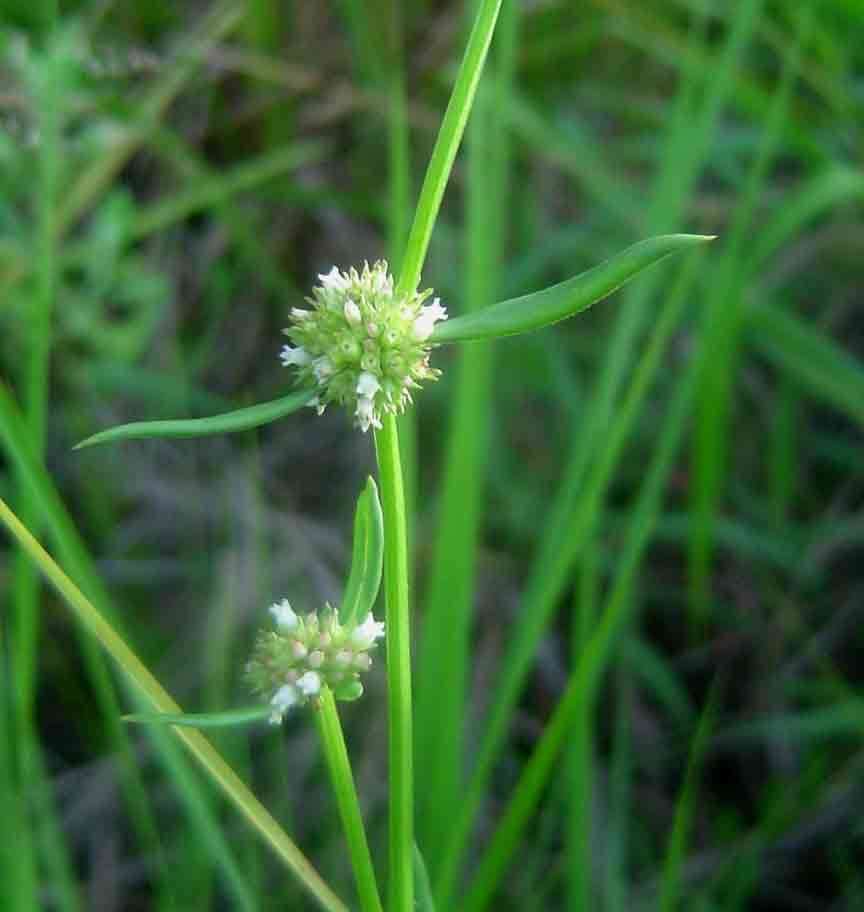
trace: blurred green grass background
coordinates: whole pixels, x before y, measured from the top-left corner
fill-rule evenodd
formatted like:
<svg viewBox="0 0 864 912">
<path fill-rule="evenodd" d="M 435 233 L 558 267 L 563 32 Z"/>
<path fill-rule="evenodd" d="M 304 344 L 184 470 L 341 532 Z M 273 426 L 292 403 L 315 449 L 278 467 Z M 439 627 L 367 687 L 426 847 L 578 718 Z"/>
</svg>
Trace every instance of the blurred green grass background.
<svg viewBox="0 0 864 912">
<path fill-rule="evenodd" d="M 455 314 L 568 277 L 648 234 L 684 231 L 719 235 L 704 254 L 657 268 L 614 297 L 555 330 L 437 355 L 444 375 L 402 425 L 413 512 L 419 840 L 441 910 L 854 910 L 862 908 L 861 548 L 864 543 L 864 339 L 862 335 L 864 6 L 856 0 L 596 0 L 506 4 L 423 277 Z M 112 618 L 185 707 L 206 711 L 244 703 L 241 668 L 268 603 L 285 596 L 309 610 L 337 596 L 349 558 L 352 504 L 373 464 L 370 443 L 340 414 L 305 414 L 242 436 L 139 443 L 72 453 L 74 442 L 118 421 L 205 414 L 278 396 L 290 382 L 277 360 L 282 325 L 322 271 L 386 255 L 397 268 L 413 205 L 470 22 L 472 4 L 387 0 L 311 3 L 6 2 L 0 38 L 0 491 L 81 587 Z M 127 699 L 105 661 L 26 562 L 3 540 L 0 909 L 307 909 L 307 901 L 165 734 L 123 729 Z M 350 871 L 313 728 L 298 716 L 279 731 L 219 735 L 219 744 L 341 895 L 351 896 Z M 386 727 L 380 666 L 363 700 L 342 713 L 377 862 L 385 867 Z"/>
</svg>

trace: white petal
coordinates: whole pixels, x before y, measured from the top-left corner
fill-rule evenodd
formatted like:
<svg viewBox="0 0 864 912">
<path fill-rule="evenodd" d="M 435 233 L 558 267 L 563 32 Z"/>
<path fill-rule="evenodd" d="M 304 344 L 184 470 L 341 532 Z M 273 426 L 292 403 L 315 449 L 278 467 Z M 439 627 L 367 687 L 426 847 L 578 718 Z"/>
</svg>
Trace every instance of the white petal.
<svg viewBox="0 0 864 912">
<path fill-rule="evenodd" d="M 319 674 L 314 671 L 308 671 L 298 679 L 296 686 L 304 696 L 309 697 L 317 695 L 320 691 L 321 687 L 321 679 Z"/>
<path fill-rule="evenodd" d="M 312 359 L 311 355 L 302 347 L 293 348 L 286 344 L 282 349 L 280 356 L 284 367 L 293 365 L 300 366 L 304 366 L 310 363 Z"/>
<path fill-rule="evenodd" d="M 287 599 L 286 599 L 272 605 L 269 609 L 278 627 L 284 630 L 294 630 L 298 625 L 298 618 L 296 614 L 292 609 Z"/>
<path fill-rule="evenodd" d="M 270 722 L 274 724 L 281 722 L 285 712 L 298 702 L 300 698 L 300 694 L 294 685 L 283 685 L 274 695 L 269 703 L 273 708 L 270 718 Z"/>
<path fill-rule="evenodd" d="M 318 278 L 325 289 L 340 291 L 346 289 L 349 283 L 349 278 L 345 276 L 334 266 L 328 274 L 319 274 Z"/>
<path fill-rule="evenodd" d="M 417 340 L 423 341 L 431 335 L 434 328 L 435 322 L 446 319 L 446 309 L 440 305 L 440 301 L 437 297 L 431 305 L 425 306 L 421 309 L 419 316 L 414 320 L 413 333 Z"/>
<path fill-rule="evenodd" d="M 385 626 L 383 622 L 376 621 L 370 612 L 361 624 L 356 627 L 352 632 L 351 637 L 352 642 L 358 649 L 369 649 L 375 642 L 375 641 L 385 635 Z"/>
<path fill-rule="evenodd" d="M 440 303 L 440 299 L 436 297 L 433 300 L 431 304 L 424 308 L 427 312 L 431 313 L 434 321 L 439 321 L 447 318 L 447 310 Z"/>
<path fill-rule="evenodd" d="M 381 387 L 378 379 L 374 374 L 364 371 L 359 375 L 356 387 L 356 393 L 361 397 L 373 398 Z"/>
<path fill-rule="evenodd" d="M 355 413 L 357 425 L 364 433 L 367 432 L 370 426 L 379 426 L 374 410 L 374 403 L 371 398 L 363 396 L 359 396 L 357 400 L 357 405 Z"/>
</svg>

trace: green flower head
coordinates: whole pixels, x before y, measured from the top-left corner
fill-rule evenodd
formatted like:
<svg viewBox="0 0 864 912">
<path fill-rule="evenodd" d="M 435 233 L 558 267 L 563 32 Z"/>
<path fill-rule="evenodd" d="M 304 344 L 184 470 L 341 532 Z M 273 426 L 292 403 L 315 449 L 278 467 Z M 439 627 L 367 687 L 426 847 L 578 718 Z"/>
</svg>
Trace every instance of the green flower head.
<svg viewBox="0 0 864 912">
<path fill-rule="evenodd" d="M 336 614 L 328 604 L 320 614 L 312 612 L 304 616 L 296 614 L 286 599 L 270 607 L 276 626 L 275 630 L 262 631 L 257 638 L 252 657 L 246 666 L 246 678 L 252 690 L 268 699 L 272 709 L 270 721 L 278 725 L 289 708 L 315 701 L 323 686 L 329 687 L 337 700 L 351 701 L 358 698 L 364 691 L 359 675 L 371 668 L 372 660 L 370 653 L 384 634 L 384 624 L 375 620 L 370 612 L 360 623 L 341 624 Z"/>
<path fill-rule="evenodd" d="M 436 380 L 441 373 L 429 366 L 430 338 L 436 322 L 445 319 L 447 315 L 438 298 L 424 305 L 432 290 L 397 297 L 386 262 L 379 261 L 370 267 L 365 261 L 361 273 L 352 267 L 347 273 L 333 268 L 330 273 L 319 275 L 320 282 L 307 300 L 312 309 L 291 309 L 292 325 L 284 331 L 294 345 L 284 345 L 280 355 L 283 365 L 297 368 L 298 385 L 315 387 L 318 393 L 312 403 L 321 414 L 330 403 L 341 404 L 353 412 L 356 426 L 365 432 L 371 427 L 380 428 L 383 414 L 400 414 L 412 400 L 411 390 L 419 387 L 422 380 Z"/>
</svg>

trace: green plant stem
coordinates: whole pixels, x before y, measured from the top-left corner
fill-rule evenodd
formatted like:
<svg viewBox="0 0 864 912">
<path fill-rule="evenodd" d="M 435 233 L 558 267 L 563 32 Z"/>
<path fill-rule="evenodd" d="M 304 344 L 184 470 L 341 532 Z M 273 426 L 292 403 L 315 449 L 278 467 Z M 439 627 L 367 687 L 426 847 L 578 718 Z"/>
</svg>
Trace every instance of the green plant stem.
<svg viewBox="0 0 864 912">
<path fill-rule="evenodd" d="M 389 727 L 389 775 L 390 783 L 388 908 L 393 912 L 413 912 L 413 856 L 414 846 L 411 664 L 410 651 L 410 627 L 405 504 L 396 418 L 387 414 L 375 436 L 385 533 L 384 567 Z"/>
<path fill-rule="evenodd" d="M 0 498 L 0 518 L 18 544 L 71 607 L 78 621 L 98 640 L 145 702 L 160 712 L 179 713 L 181 709 L 114 628 L 48 554 L 4 502 Z M 347 912 L 347 907 L 331 890 L 299 849 L 208 740 L 197 731 L 185 728 L 174 728 L 175 733 L 208 774 L 296 876 L 322 909 L 332 912 Z"/>
<path fill-rule="evenodd" d="M 325 757 L 343 825 L 356 882 L 361 909 L 365 912 L 382 912 L 374 868 L 364 828 L 362 816 L 349 759 L 335 700 L 331 691 L 326 687 L 321 693 L 316 721 L 324 750 Z"/>
</svg>

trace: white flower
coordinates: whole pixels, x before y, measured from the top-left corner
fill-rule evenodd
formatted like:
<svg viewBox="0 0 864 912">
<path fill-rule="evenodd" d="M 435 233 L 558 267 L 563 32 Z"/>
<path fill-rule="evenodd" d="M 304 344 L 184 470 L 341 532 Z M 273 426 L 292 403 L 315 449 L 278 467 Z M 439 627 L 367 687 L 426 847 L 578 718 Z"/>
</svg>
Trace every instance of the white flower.
<svg viewBox="0 0 864 912">
<path fill-rule="evenodd" d="M 433 331 L 435 323 L 447 317 L 446 309 L 440 305 L 440 299 L 435 298 L 431 304 L 422 307 L 419 316 L 415 319 L 413 327 L 413 333 L 416 339 L 420 341 L 424 341 L 430 337 Z"/>
<path fill-rule="evenodd" d="M 353 300 L 349 299 L 345 301 L 344 310 L 344 314 L 347 321 L 351 324 L 355 325 L 359 324 L 362 320 L 361 312 L 357 304 Z"/>
<path fill-rule="evenodd" d="M 343 291 L 347 289 L 350 281 L 348 276 L 343 274 L 334 266 L 328 274 L 319 274 L 318 277 L 323 288 L 336 291 Z"/>
<path fill-rule="evenodd" d="M 311 697 L 316 695 L 320 692 L 321 686 L 321 677 L 316 671 L 306 671 L 298 680 L 296 686 L 302 693 L 306 697 Z"/>
<path fill-rule="evenodd" d="M 273 708 L 269 721 L 273 724 L 279 724 L 287 710 L 299 702 L 300 696 L 297 689 L 294 685 L 287 684 L 279 688 L 271 699 L 270 704 Z"/>
<path fill-rule="evenodd" d="M 355 414 L 357 427 L 361 429 L 363 432 L 367 432 L 370 426 L 381 429 L 382 425 L 381 422 L 375 412 L 374 400 L 370 397 L 364 396 L 358 396 Z"/>
<path fill-rule="evenodd" d="M 291 308 L 290 313 L 291 316 L 294 320 L 299 322 L 309 318 L 311 316 L 311 312 L 308 309 L 296 308 Z"/>
<path fill-rule="evenodd" d="M 359 397 L 373 398 L 381 387 L 378 379 L 373 373 L 363 371 L 359 376 L 356 387 L 356 392 Z"/>
<path fill-rule="evenodd" d="M 355 647 L 362 650 L 370 648 L 376 640 L 384 636 L 385 632 L 385 626 L 383 622 L 376 621 L 370 612 L 361 624 L 352 631 L 351 640 Z"/>
<path fill-rule="evenodd" d="M 269 610 L 273 616 L 278 627 L 285 631 L 294 630 L 298 625 L 298 618 L 287 599 L 286 599 L 272 605 Z"/>
<path fill-rule="evenodd" d="M 302 367 L 308 364 L 312 361 L 312 356 L 302 347 L 297 347 L 293 348 L 288 345 L 284 345 L 281 351 L 280 356 L 283 366 L 287 367 L 293 365 Z"/>
<path fill-rule="evenodd" d="M 326 404 L 322 403 L 320 398 L 317 394 L 307 403 L 307 407 L 315 408 L 318 415 L 322 415 L 326 409 Z"/>
</svg>

